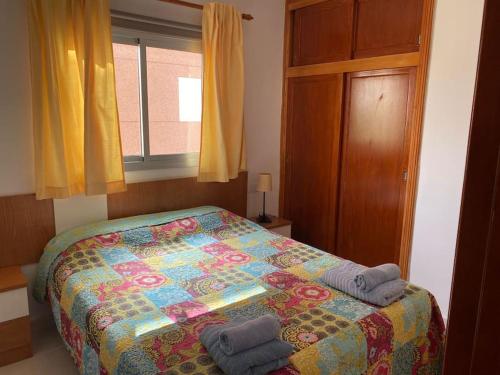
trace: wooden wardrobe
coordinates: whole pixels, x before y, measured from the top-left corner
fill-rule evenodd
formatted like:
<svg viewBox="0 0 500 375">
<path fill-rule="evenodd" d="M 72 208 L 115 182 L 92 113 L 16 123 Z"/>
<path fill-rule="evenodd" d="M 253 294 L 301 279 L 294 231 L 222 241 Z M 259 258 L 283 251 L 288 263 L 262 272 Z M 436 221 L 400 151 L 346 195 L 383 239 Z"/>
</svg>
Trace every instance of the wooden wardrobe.
<svg viewBox="0 0 500 375">
<path fill-rule="evenodd" d="M 288 0 L 286 10 L 281 166 L 280 212 L 282 216 L 293 221 L 292 237 L 298 240 L 345 258 L 370 266 L 387 262 L 398 262 L 406 276 L 411 238 L 424 96 L 434 0 Z"/>
</svg>

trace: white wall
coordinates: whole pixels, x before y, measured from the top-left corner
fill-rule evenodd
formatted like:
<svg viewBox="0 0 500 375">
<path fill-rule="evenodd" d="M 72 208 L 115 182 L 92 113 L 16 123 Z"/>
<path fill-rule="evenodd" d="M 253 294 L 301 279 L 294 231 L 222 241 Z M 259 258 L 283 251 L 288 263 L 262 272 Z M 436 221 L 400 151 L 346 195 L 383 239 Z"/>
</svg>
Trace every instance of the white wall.
<svg viewBox="0 0 500 375">
<path fill-rule="evenodd" d="M 438 0 L 435 16 L 424 124 L 421 158 L 411 263 L 410 280 L 432 291 L 438 300 L 444 316 L 447 316 L 452 275 L 466 155 L 475 82 L 484 0 Z"/>
<path fill-rule="evenodd" d="M 279 197 L 280 147 L 283 61 L 284 17 L 284 0 L 239 0 L 241 10 L 251 14 L 256 18 L 250 22 L 244 22 L 245 40 L 246 87 L 245 108 L 245 121 L 247 141 L 249 181 L 248 208 L 248 215 L 257 215 L 262 205 L 262 195 L 255 192 L 258 172 L 267 172 L 272 174 L 273 180 L 273 192 L 266 195 L 266 206 L 269 213 L 278 215 Z"/>
<path fill-rule="evenodd" d="M 29 58 L 28 37 L 24 1 L 18 1 L 0 0 L 0 142 L 0 196 L 34 192 L 33 146 L 32 137 L 31 114 L 30 62 Z"/>
<path fill-rule="evenodd" d="M 0 0 L 0 44 L 1 48 L 0 57 L 0 196 L 28 193 L 34 192 L 33 140 L 32 142 L 31 109 L 30 64 L 28 44 L 28 33 L 26 21 L 26 4 L 22 1 Z M 30 292 L 30 310 L 35 318 L 44 315 L 48 315 L 48 308 L 40 306 L 31 298 Z M 31 281 L 34 276 L 34 267 L 25 267 L 25 272 Z"/>
</svg>

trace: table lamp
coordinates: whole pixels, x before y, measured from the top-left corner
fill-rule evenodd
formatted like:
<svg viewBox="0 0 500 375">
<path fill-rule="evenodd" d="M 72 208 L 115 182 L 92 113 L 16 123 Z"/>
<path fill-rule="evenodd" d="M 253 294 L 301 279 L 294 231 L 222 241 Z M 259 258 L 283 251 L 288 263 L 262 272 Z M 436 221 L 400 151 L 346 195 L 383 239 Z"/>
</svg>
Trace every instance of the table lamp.
<svg viewBox="0 0 500 375">
<path fill-rule="evenodd" d="M 270 173 L 260 173 L 257 186 L 257 191 L 263 193 L 263 209 L 262 214 L 258 216 L 257 221 L 259 223 L 269 223 L 272 221 L 270 217 L 266 215 L 265 207 L 266 203 L 265 198 L 266 192 L 272 192 L 272 177 Z"/>
</svg>

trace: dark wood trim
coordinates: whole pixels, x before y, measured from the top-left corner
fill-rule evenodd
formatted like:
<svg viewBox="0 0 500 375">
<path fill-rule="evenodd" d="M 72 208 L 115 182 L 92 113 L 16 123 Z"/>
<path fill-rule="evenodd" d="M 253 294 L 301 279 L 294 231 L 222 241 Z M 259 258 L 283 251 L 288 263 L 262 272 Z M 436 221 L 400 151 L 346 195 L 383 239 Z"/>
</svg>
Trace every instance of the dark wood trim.
<svg viewBox="0 0 500 375">
<path fill-rule="evenodd" d="M 197 182 L 197 178 L 189 178 L 154 181 L 136 183 L 127 185 L 127 192 L 112 194 L 107 196 L 108 212 L 108 219 L 114 219 L 144 214 L 191 208 L 206 205 L 219 206 L 246 218 L 247 202 L 247 172 L 241 172 L 238 178 L 231 180 L 227 183 L 213 183 Z"/>
<path fill-rule="evenodd" d="M 286 75 L 287 78 L 334 74 L 362 71 L 418 66 L 420 62 L 420 52 L 413 52 L 411 53 L 404 53 L 400 54 L 375 57 L 361 58 L 357 59 L 325 63 L 298 66 L 294 66 L 287 68 Z"/>
<path fill-rule="evenodd" d="M 406 192 L 401 239 L 401 248 L 399 262 L 403 279 L 409 279 L 409 275 L 415 211 L 418 181 L 424 110 L 425 104 L 431 42 L 435 4 L 435 0 L 424 0 L 423 9 L 423 15 L 421 27 L 421 35 L 420 58 L 419 64 L 417 68 L 414 107 L 412 115 L 412 123 L 410 127 L 408 161 L 408 180 L 406 188 Z"/>
<path fill-rule="evenodd" d="M 285 192 L 287 175 L 286 172 L 287 160 L 288 162 L 287 153 L 287 137 L 288 119 L 289 115 L 288 110 L 288 94 L 289 80 L 287 77 L 287 71 L 291 64 L 291 54 L 290 54 L 292 39 L 292 33 L 291 26 L 293 23 L 293 12 L 288 9 L 285 13 L 284 47 L 283 66 L 283 79 L 282 102 L 281 130 L 280 149 L 280 181 L 279 204 L 279 216 L 283 217 L 284 215 L 286 194 Z"/>
<path fill-rule="evenodd" d="M 320 3 L 328 1 L 329 0 L 290 0 L 287 5 L 287 9 L 291 11 L 295 10 L 309 6 L 315 5 Z"/>
<path fill-rule="evenodd" d="M 500 326 L 497 321 L 500 314 L 499 288 L 500 282 L 500 219 L 498 213 L 500 209 L 500 92 L 497 85 L 500 81 L 500 3 L 496 0 L 486 0 L 475 96 L 470 135 L 454 272 L 444 370 L 445 375 L 465 374 L 476 375 L 500 373 Z"/>
</svg>

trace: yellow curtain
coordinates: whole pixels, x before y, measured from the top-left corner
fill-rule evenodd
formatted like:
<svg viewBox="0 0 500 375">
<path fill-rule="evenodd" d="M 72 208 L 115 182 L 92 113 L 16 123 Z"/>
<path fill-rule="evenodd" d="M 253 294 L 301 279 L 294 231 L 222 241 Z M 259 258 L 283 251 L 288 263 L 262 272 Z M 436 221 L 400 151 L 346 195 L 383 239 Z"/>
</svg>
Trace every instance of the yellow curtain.
<svg viewBox="0 0 500 375">
<path fill-rule="evenodd" d="M 109 6 L 108 0 L 29 0 L 28 5 L 31 56 L 32 96 L 35 160 L 36 194 L 38 199 L 55 198 L 64 198 L 83 193 L 90 194 L 105 194 L 126 190 L 124 175 L 116 97 Z"/>
<path fill-rule="evenodd" d="M 244 79 L 242 16 L 235 8 L 229 5 L 214 3 L 205 4 L 203 11 L 202 32 L 203 58 L 204 67 L 203 80 L 203 101 L 200 157 L 198 181 L 205 182 L 225 182 L 238 177 L 238 173 L 246 167 L 243 113 Z"/>
</svg>

